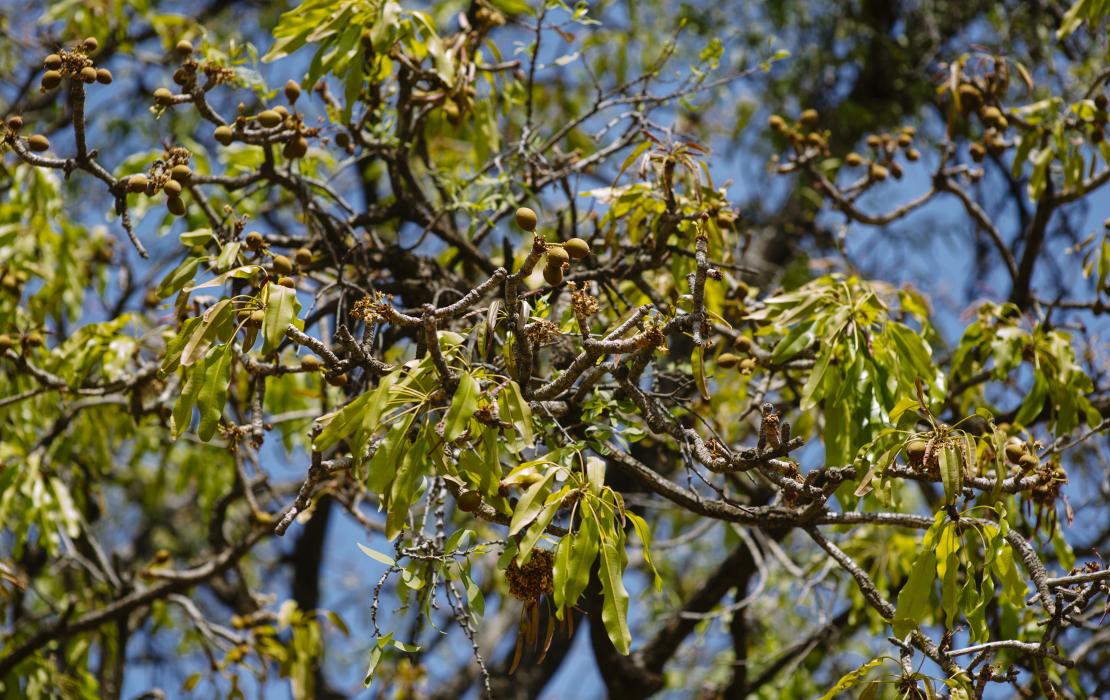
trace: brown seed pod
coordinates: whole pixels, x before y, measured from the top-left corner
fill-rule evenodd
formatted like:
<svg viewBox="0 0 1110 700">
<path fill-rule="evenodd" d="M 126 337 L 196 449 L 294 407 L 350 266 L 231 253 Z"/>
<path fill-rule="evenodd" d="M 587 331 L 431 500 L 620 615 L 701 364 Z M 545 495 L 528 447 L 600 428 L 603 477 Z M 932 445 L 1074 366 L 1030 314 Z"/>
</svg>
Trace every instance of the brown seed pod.
<svg viewBox="0 0 1110 700">
<path fill-rule="evenodd" d="M 279 275 L 290 275 L 293 271 L 293 263 L 289 258 L 283 255 L 275 255 L 272 260 L 272 266 L 275 272 Z"/>
<path fill-rule="evenodd" d="M 294 260 L 299 267 L 307 266 L 312 262 L 313 254 L 309 248 L 301 247 L 296 250 L 294 254 Z"/>
<path fill-rule="evenodd" d="M 277 284 L 284 287 L 292 289 L 296 289 L 296 283 L 291 277 L 287 276 L 282 276 L 278 279 Z"/>
<path fill-rule="evenodd" d="M 1031 471 L 1037 468 L 1040 464 L 1039 460 L 1036 455 L 1027 453 L 1020 457 L 1018 461 L 1018 466 L 1025 471 Z"/>
<path fill-rule="evenodd" d="M 563 263 L 568 263 L 570 259 L 569 253 L 562 247 L 558 246 L 552 246 L 547 249 L 547 265 L 557 265 L 561 267 Z"/>
<path fill-rule="evenodd" d="M 535 231 L 538 221 L 537 213 L 533 209 L 526 207 L 521 207 L 516 210 L 515 216 L 517 225 L 523 230 L 531 232 Z"/>
<path fill-rule="evenodd" d="M 301 94 L 301 87 L 295 80 L 289 79 L 284 87 L 284 94 L 290 105 L 294 104 L 297 101 Z"/>
<path fill-rule="evenodd" d="M 24 123 L 22 117 L 18 115 L 12 115 L 7 120 L 7 125 L 10 130 L 14 132 L 19 131 L 23 127 Z"/>
<path fill-rule="evenodd" d="M 556 286 L 563 281 L 563 273 L 561 265 L 553 265 L 549 264 L 545 266 L 543 273 L 544 280 L 551 286 Z"/>
<path fill-rule="evenodd" d="M 187 184 L 190 180 L 192 176 L 192 171 L 188 166 L 181 164 L 173 166 L 170 174 L 171 178 L 176 181 L 183 184 Z"/>
<path fill-rule="evenodd" d="M 229 145 L 233 139 L 233 131 L 229 126 L 223 125 L 216 128 L 213 133 L 213 136 L 216 141 L 225 146 Z"/>
<path fill-rule="evenodd" d="M 328 384 L 333 386 L 340 387 L 346 384 L 348 380 L 348 376 L 344 373 L 340 373 L 340 374 L 332 376 L 327 377 L 326 380 Z"/>
<path fill-rule="evenodd" d="M 888 178 L 889 172 L 887 168 L 877 163 L 870 163 L 869 172 L 871 179 L 878 181 L 882 181 Z"/>
<path fill-rule="evenodd" d="M 571 259 L 577 260 L 587 257 L 591 252 L 589 244 L 584 240 L 580 238 L 572 238 L 564 243 L 563 248 L 569 255 Z"/>
<path fill-rule="evenodd" d="M 43 65 L 46 70 L 51 71 L 56 71 L 60 69 L 63 63 L 61 57 L 57 54 L 49 54 L 44 60 Z"/>
<path fill-rule="evenodd" d="M 129 177 L 127 183 L 127 188 L 129 192 L 137 193 L 141 193 L 146 191 L 149 183 L 148 178 L 142 174 L 136 174 Z"/>
<path fill-rule="evenodd" d="M 43 336 L 38 331 L 31 331 L 23 336 L 22 341 L 26 347 L 38 347 L 44 344 Z"/>
<path fill-rule="evenodd" d="M 741 359 L 739 356 L 731 353 L 722 353 L 717 359 L 717 365 L 725 369 L 735 367 L 740 363 Z"/>
<path fill-rule="evenodd" d="M 283 119 L 287 118 L 290 114 L 287 108 L 283 105 L 278 105 L 273 108 L 273 111 L 277 112 Z"/>
<path fill-rule="evenodd" d="M 474 490 L 465 490 L 460 493 L 457 500 L 459 509 L 464 512 L 475 512 L 481 506 L 482 502 L 481 494 Z"/>
<path fill-rule="evenodd" d="M 334 139 L 337 146 L 344 149 L 348 148 L 350 144 L 350 137 L 348 133 L 344 131 L 341 131 L 336 134 Z"/>
<path fill-rule="evenodd" d="M 799 123 L 806 127 L 811 127 L 817 123 L 819 119 L 819 114 L 817 110 L 811 108 L 803 111 L 799 118 Z"/>
<path fill-rule="evenodd" d="M 746 336 L 741 335 L 736 337 L 733 343 L 734 347 L 740 351 L 745 353 L 750 352 L 752 345 L 751 339 Z"/>
<path fill-rule="evenodd" d="M 173 94 L 168 88 L 159 88 L 154 91 L 153 96 L 155 102 L 158 106 L 165 107 L 171 104 L 173 98 Z"/>
<path fill-rule="evenodd" d="M 62 74 L 56 70 L 49 70 L 44 73 L 41 80 L 42 89 L 47 90 L 52 90 L 56 88 L 60 85 L 62 78 Z"/>
<path fill-rule="evenodd" d="M 96 82 L 97 78 L 97 73 L 96 69 L 90 66 L 83 67 L 79 73 L 79 77 L 84 83 L 89 84 Z"/>
<path fill-rule="evenodd" d="M 113 76 L 109 69 L 104 68 L 96 69 L 96 81 L 101 84 L 107 85 L 113 83 Z"/>
<path fill-rule="evenodd" d="M 293 159 L 298 159 L 304 157 L 307 153 L 309 145 L 307 139 L 301 135 L 288 141 L 283 149 L 283 154 L 286 158 Z"/>
<path fill-rule="evenodd" d="M 306 371 L 319 371 L 323 366 L 323 361 L 318 356 L 309 354 L 305 356 L 301 359 L 301 368 Z"/>
<path fill-rule="evenodd" d="M 250 231 L 245 238 L 245 242 L 248 248 L 252 250 L 259 250 L 263 248 L 265 244 L 265 240 L 262 234 L 256 231 Z"/>
<path fill-rule="evenodd" d="M 975 142 L 969 145 L 969 154 L 974 161 L 978 163 L 984 160 L 986 153 L 986 149 L 982 144 Z"/>
<path fill-rule="evenodd" d="M 175 180 L 169 179 L 163 185 L 163 189 L 169 197 L 179 197 L 183 189 L 181 184 Z"/>
<path fill-rule="evenodd" d="M 29 137 L 27 144 L 29 149 L 36 152 L 42 152 L 47 150 L 51 147 L 48 138 L 44 135 L 40 134 L 36 134 Z"/>
<path fill-rule="evenodd" d="M 787 127 L 785 120 L 779 114 L 772 114 L 768 120 L 768 126 L 775 131 L 781 133 L 785 131 Z"/>
<path fill-rule="evenodd" d="M 845 164 L 852 167 L 856 167 L 860 166 L 863 162 L 863 158 L 859 153 L 851 152 L 845 156 Z"/>
<path fill-rule="evenodd" d="M 920 160 L 920 152 L 914 148 L 910 148 L 905 151 L 905 156 L 908 161 L 914 162 Z"/>
<path fill-rule="evenodd" d="M 275 110 L 264 110 L 258 114 L 256 118 L 261 125 L 266 128 L 272 128 L 281 124 L 283 120 L 281 116 Z"/>
<path fill-rule="evenodd" d="M 187 208 L 185 202 L 181 197 L 172 196 L 167 199 L 167 209 L 173 214 L 177 216 L 181 216 L 185 215 Z"/>
<path fill-rule="evenodd" d="M 194 52 L 194 48 L 191 42 L 186 39 L 181 39 L 176 45 L 175 50 L 178 55 L 183 58 L 188 58 Z"/>
<path fill-rule="evenodd" d="M 87 37 L 82 43 L 81 47 L 83 48 L 85 52 L 90 53 L 97 51 L 99 47 L 98 40 L 94 37 Z"/>
</svg>

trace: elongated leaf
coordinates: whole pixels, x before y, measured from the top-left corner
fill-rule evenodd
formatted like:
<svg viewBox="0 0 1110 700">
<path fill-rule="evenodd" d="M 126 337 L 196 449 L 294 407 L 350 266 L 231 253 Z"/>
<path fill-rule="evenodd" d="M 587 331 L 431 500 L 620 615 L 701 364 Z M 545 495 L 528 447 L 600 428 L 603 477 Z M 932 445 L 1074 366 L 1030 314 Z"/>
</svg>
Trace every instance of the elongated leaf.
<svg viewBox="0 0 1110 700">
<path fill-rule="evenodd" d="M 930 596 L 936 576 L 936 557 L 933 549 L 929 548 L 919 553 L 912 566 L 908 580 L 899 593 L 893 627 L 895 636 L 901 639 L 923 622 L 930 607 Z"/>
<path fill-rule="evenodd" d="M 191 424 L 193 412 L 199 392 L 204 384 L 205 364 L 183 368 L 184 383 L 173 410 L 171 419 L 173 438 L 178 438 Z"/>
<path fill-rule="evenodd" d="M 623 572 L 627 562 L 626 554 L 623 547 L 623 542 L 614 537 L 609 537 L 602 541 L 599 571 L 603 595 L 602 610 L 602 620 L 610 640 L 618 652 L 624 655 L 629 654 L 631 638 L 627 623 L 627 614 L 629 602 L 629 596 L 623 584 Z"/>
<path fill-rule="evenodd" d="M 453 442 L 466 431 L 470 424 L 472 417 L 478 406 L 478 396 L 480 389 L 477 381 L 467 371 L 459 375 L 459 382 L 445 419 L 444 432 L 444 439 L 449 442 Z"/>
<path fill-rule="evenodd" d="M 822 696 L 819 700 L 833 700 L 837 695 L 857 686 L 864 680 L 871 670 L 882 664 L 885 659 L 877 658 L 869 661 L 842 676 L 834 686 Z"/>
<path fill-rule="evenodd" d="M 197 400 L 200 413 L 200 422 L 197 434 L 200 439 L 207 442 L 214 436 L 226 402 L 230 377 L 232 351 L 229 343 L 217 348 L 207 360 L 204 378 L 204 386 L 200 391 Z"/>
<path fill-rule="evenodd" d="M 360 550 L 369 557 L 388 566 L 393 566 L 397 563 L 392 557 L 366 546 L 360 543 L 356 543 Z"/>
<path fill-rule="evenodd" d="M 268 283 L 265 288 L 263 294 L 265 305 L 265 314 L 263 322 L 263 354 L 269 354 L 277 349 L 285 335 L 287 327 L 292 323 L 298 325 L 297 313 L 300 306 L 294 290 L 274 283 Z"/>
<path fill-rule="evenodd" d="M 555 475 L 555 471 L 551 470 L 544 476 L 527 488 L 518 501 L 510 525 L 509 535 L 515 535 L 535 519 L 543 507 L 548 488 Z"/>
<path fill-rule="evenodd" d="M 707 401 L 711 399 L 706 379 L 704 361 L 704 348 L 700 345 L 695 347 L 691 354 L 692 368 L 696 385 L 702 398 Z"/>
</svg>

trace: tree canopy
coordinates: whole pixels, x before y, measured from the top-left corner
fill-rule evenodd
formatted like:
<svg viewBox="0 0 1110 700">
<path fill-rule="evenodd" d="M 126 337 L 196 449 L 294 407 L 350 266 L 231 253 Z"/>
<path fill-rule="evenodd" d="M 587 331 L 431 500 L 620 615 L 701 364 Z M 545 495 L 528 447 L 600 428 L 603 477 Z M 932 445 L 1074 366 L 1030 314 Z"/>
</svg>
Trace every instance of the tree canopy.
<svg viewBox="0 0 1110 700">
<path fill-rule="evenodd" d="M 0 21 L 0 684 L 4 697 L 532 697 L 877 698 L 1099 697 L 1110 692 L 1110 571 L 1101 558 L 1110 551 L 1110 262 L 1107 2 L 792 0 L 777 3 L 343 0 L 88 3 L 57 0 L 32 3 Z"/>
</svg>

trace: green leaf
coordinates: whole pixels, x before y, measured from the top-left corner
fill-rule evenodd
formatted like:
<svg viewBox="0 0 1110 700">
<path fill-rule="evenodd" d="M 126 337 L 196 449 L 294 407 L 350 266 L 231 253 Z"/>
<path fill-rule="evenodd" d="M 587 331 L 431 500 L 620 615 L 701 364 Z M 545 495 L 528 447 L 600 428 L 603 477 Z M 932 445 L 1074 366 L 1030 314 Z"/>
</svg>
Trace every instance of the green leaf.
<svg viewBox="0 0 1110 700">
<path fill-rule="evenodd" d="M 285 336 L 287 328 L 292 323 L 303 328 L 303 323 L 298 322 L 297 315 L 300 304 L 293 289 L 272 282 L 267 284 L 263 291 L 263 299 L 265 306 L 265 314 L 263 322 L 263 342 L 262 354 L 268 354 L 274 352 L 278 347 Z"/>
<path fill-rule="evenodd" d="M 197 398 L 198 407 L 200 411 L 200 422 L 197 433 L 201 440 L 207 442 L 214 436 L 226 402 L 230 377 L 232 351 L 229 343 L 217 347 L 207 360 L 203 386 Z"/>
<path fill-rule="evenodd" d="M 654 583 L 656 591 L 662 591 L 662 578 L 653 563 L 650 556 L 651 532 L 645 520 L 638 515 L 630 511 L 626 511 L 625 515 L 632 523 L 637 535 L 641 541 L 643 548 L 644 561 L 651 571 L 654 577 Z"/>
<path fill-rule="evenodd" d="M 444 439 L 448 442 L 453 442 L 466 431 L 470 424 L 472 416 L 478 407 L 478 397 L 480 388 L 477 382 L 468 371 L 459 375 L 459 381 L 445 419 L 444 432 Z"/>
<path fill-rule="evenodd" d="M 1028 425 L 1041 411 L 1048 393 L 1048 383 L 1042 371 L 1038 368 L 1034 374 L 1034 383 L 1015 416 L 1014 422 L 1023 426 Z"/>
<path fill-rule="evenodd" d="M 842 676 L 834 686 L 822 696 L 819 700 L 831 700 L 841 693 L 857 686 L 864 680 L 871 670 L 884 663 L 884 658 L 874 658 Z"/>
<path fill-rule="evenodd" d="M 191 424 L 193 411 L 199 393 L 204 384 L 205 365 L 201 364 L 183 368 L 183 376 L 184 382 L 180 393 L 174 407 L 171 418 L 173 438 L 178 438 Z"/>
<path fill-rule="evenodd" d="M 383 553 L 377 551 L 360 543 L 356 543 L 360 550 L 369 557 L 379 562 L 391 567 L 396 565 L 396 561 L 391 557 Z"/>
<path fill-rule="evenodd" d="M 711 398 L 706 379 L 704 360 L 704 348 L 698 344 L 693 350 L 691 354 L 691 359 L 692 369 L 696 385 L 702 398 L 708 402 Z"/>
<path fill-rule="evenodd" d="M 953 504 L 959 495 L 962 487 L 962 471 L 956 451 L 949 445 L 945 444 L 938 450 L 938 464 L 944 489 L 946 504 Z"/>
<path fill-rule="evenodd" d="M 627 613 L 629 602 L 629 596 L 623 584 L 623 572 L 627 562 L 626 554 L 621 542 L 615 537 L 602 539 L 599 572 L 603 594 L 602 619 L 610 640 L 618 652 L 624 655 L 629 654 L 631 638 L 627 623 Z"/>
<path fill-rule="evenodd" d="M 552 470 L 527 488 L 518 501 L 511 520 L 509 534 L 514 536 L 535 519 L 542 509 L 547 490 L 556 473 Z"/>
<path fill-rule="evenodd" d="M 515 428 L 520 434 L 527 446 L 531 446 L 534 442 L 532 423 L 532 414 L 529 404 L 522 396 L 519 385 L 515 381 L 511 381 L 498 395 L 501 402 L 501 409 L 505 412 Z"/>
<path fill-rule="evenodd" d="M 804 350 L 814 341 L 815 337 L 812 331 L 814 321 L 807 321 L 794 327 L 781 339 L 774 349 L 769 360 L 770 364 L 780 364 L 788 360 Z"/>
<path fill-rule="evenodd" d="M 375 396 L 376 390 L 372 392 L 365 392 L 335 412 L 318 420 L 326 419 L 326 425 L 313 442 L 312 449 L 319 452 L 327 450 L 352 433 L 361 423 Z"/>
</svg>

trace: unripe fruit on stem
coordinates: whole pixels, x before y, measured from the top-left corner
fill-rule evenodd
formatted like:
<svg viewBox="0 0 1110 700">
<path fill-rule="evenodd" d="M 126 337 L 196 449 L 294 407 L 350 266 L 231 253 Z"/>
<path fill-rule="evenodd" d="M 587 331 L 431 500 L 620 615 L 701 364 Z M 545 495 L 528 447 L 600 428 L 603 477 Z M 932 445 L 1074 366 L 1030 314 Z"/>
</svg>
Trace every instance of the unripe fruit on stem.
<svg viewBox="0 0 1110 700">
<path fill-rule="evenodd" d="M 984 124 L 991 125 L 995 124 L 1003 116 L 998 108 L 991 106 L 986 106 L 979 110 L 979 115 Z"/>
<path fill-rule="evenodd" d="M 467 490 L 460 493 L 458 499 L 458 505 L 460 510 L 464 512 L 475 512 L 481 506 L 482 500 L 479 492 L 472 490 Z"/>
<path fill-rule="evenodd" d="M 306 266 L 312 262 L 313 253 L 310 249 L 303 247 L 296 249 L 294 256 L 294 260 L 298 266 Z"/>
<path fill-rule="evenodd" d="M 13 131 L 19 131 L 23 126 L 23 118 L 17 115 L 14 115 L 8 118 L 7 123 L 8 128 Z"/>
<path fill-rule="evenodd" d="M 87 52 L 94 52 L 98 49 L 99 45 L 98 40 L 94 37 L 87 37 L 82 43 L 82 48 Z"/>
<path fill-rule="evenodd" d="M 188 183 L 192 175 L 191 169 L 185 165 L 177 165 L 172 168 L 170 175 L 172 179 L 184 184 Z"/>
<path fill-rule="evenodd" d="M 969 152 L 973 160 L 978 163 L 984 160 L 986 153 L 985 147 L 981 144 L 977 142 L 969 145 Z"/>
<path fill-rule="evenodd" d="M 183 58 L 187 58 L 194 52 L 194 48 L 190 41 L 182 38 L 176 45 L 175 49 L 178 55 Z"/>
<path fill-rule="evenodd" d="M 515 216 L 517 225 L 523 230 L 531 232 L 535 231 L 538 222 L 538 218 L 536 212 L 530 208 L 526 207 L 522 207 L 517 209 Z"/>
<path fill-rule="evenodd" d="M 571 258 L 576 260 L 584 258 L 590 254 L 590 248 L 587 242 L 580 238 L 572 238 L 564 243 L 563 248 Z"/>
<path fill-rule="evenodd" d="M 725 368 L 731 368 L 737 366 L 742 358 L 732 353 L 723 353 L 718 357 L 717 362 L 718 366 Z"/>
<path fill-rule="evenodd" d="M 57 71 L 62 65 L 62 58 L 57 54 L 49 54 L 44 60 L 43 64 L 45 69 L 49 71 Z"/>
<path fill-rule="evenodd" d="M 256 231 L 250 231 L 245 238 L 245 242 L 248 248 L 252 250 L 259 250 L 265 245 L 265 240 L 262 234 Z"/>
<path fill-rule="evenodd" d="M 857 167 L 862 164 L 863 160 L 859 154 L 854 152 L 850 152 L 845 158 L 845 163 L 849 166 L 853 167 Z"/>
<path fill-rule="evenodd" d="M 873 148 L 877 148 L 881 145 L 882 141 L 880 137 L 873 134 L 866 137 L 866 143 L 869 147 Z"/>
<path fill-rule="evenodd" d="M 563 247 L 553 246 L 547 249 L 547 266 L 557 265 L 561 267 L 562 264 L 569 262 L 570 257 L 568 253 Z"/>
<path fill-rule="evenodd" d="M 23 336 L 23 343 L 28 347 L 38 347 L 44 344 L 44 340 L 41 334 L 35 331 L 32 331 Z"/>
<path fill-rule="evenodd" d="M 920 160 L 920 152 L 914 148 L 910 148 L 906 151 L 905 156 L 908 161 L 914 162 Z"/>
<path fill-rule="evenodd" d="M 265 318 L 265 311 L 261 309 L 258 309 L 251 312 L 249 319 L 249 324 L 256 327 L 261 327 Z"/>
<path fill-rule="evenodd" d="M 96 70 L 96 81 L 101 84 L 107 85 L 112 83 L 113 79 L 112 73 L 107 68 L 101 68 Z"/>
<path fill-rule="evenodd" d="M 167 209 L 173 214 L 177 216 L 183 216 L 186 212 L 186 205 L 183 199 L 175 196 L 172 196 L 167 199 Z"/>
<path fill-rule="evenodd" d="M 277 280 L 278 285 L 288 288 L 292 289 L 296 289 L 296 282 L 290 277 L 286 276 L 282 276 Z"/>
<path fill-rule="evenodd" d="M 1019 437 L 1012 437 L 1007 440 L 1004 450 L 1007 458 L 1011 463 L 1018 463 L 1027 452 L 1027 446 Z"/>
<path fill-rule="evenodd" d="M 13 337 L 7 334 L 0 334 L 0 353 L 1 353 L 15 346 L 16 341 Z"/>
<path fill-rule="evenodd" d="M 741 374 L 751 374 L 754 370 L 756 368 L 757 364 L 755 360 L 750 358 L 746 358 L 740 362 L 739 367 Z"/>
<path fill-rule="evenodd" d="M 347 382 L 348 378 L 345 372 L 337 375 L 328 377 L 326 379 L 327 383 L 333 386 L 339 387 L 344 386 Z"/>
<path fill-rule="evenodd" d="M 779 114 L 774 114 L 769 117 L 768 122 L 769 127 L 778 132 L 783 132 L 786 128 L 786 122 Z"/>
<path fill-rule="evenodd" d="M 40 152 L 47 151 L 50 147 L 50 143 L 46 136 L 39 134 L 34 134 L 28 140 L 28 147 L 31 151 Z"/>
<path fill-rule="evenodd" d="M 926 441 L 918 439 L 913 439 L 906 443 L 905 448 L 907 459 L 911 464 L 920 465 L 924 460 L 927 445 Z"/>
<path fill-rule="evenodd" d="M 890 174 L 896 179 L 901 179 L 903 172 L 901 166 L 895 162 L 891 162 L 889 165 Z"/>
<path fill-rule="evenodd" d="M 146 191 L 148 184 L 148 179 L 145 175 L 137 174 L 128 178 L 127 185 L 128 192 L 141 193 Z"/>
<path fill-rule="evenodd" d="M 1032 454 L 1025 454 L 1019 459 L 1018 463 L 1019 467 L 1025 471 L 1031 471 L 1037 468 L 1040 463 L 1038 457 Z"/>
<path fill-rule="evenodd" d="M 336 145 L 342 148 L 346 149 L 350 144 L 350 138 L 348 132 L 338 132 L 335 136 L 335 141 Z"/>
<path fill-rule="evenodd" d="M 293 273 L 293 263 L 289 258 L 283 255 L 275 255 L 272 260 L 272 265 L 275 272 L 279 275 L 287 275 Z"/>
<path fill-rule="evenodd" d="M 804 126 L 810 127 L 816 124 L 819 119 L 819 114 L 817 110 L 812 108 L 803 111 L 799 118 L 799 122 Z"/>
<path fill-rule="evenodd" d="M 266 110 L 261 112 L 257 116 L 258 121 L 264 128 L 272 128 L 281 124 L 283 120 L 281 116 L 275 110 Z"/>
<path fill-rule="evenodd" d="M 551 286 L 556 286 L 563 281 L 563 273 L 562 268 L 563 267 L 549 264 L 545 266 L 543 273 L 544 280 Z"/>
<path fill-rule="evenodd" d="M 291 79 L 287 81 L 284 87 L 284 93 L 287 100 L 291 105 L 295 103 L 301 94 L 301 86 L 295 81 Z"/>
<path fill-rule="evenodd" d="M 174 71 L 172 78 L 175 84 L 180 86 L 184 86 L 188 84 L 192 75 L 192 73 L 184 68 L 179 68 Z"/>
<path fill-rule="evenodd" d="M 287 142 L 283 150 L 283 154 L 286 158 L 293 159 L 303 158 L 307 154 L 308 146 L 308 142 L 302 135 Z"/>
<path fill-rule="evenodd" d="M 178 182 L 172 179 L 166 181 L 163 186 L 163 190 L 167 193 L 168 196 L 175 197 L 179 197 L 182 191 L 182 185 Z"/>
<path fill-rule="evenodd" d="M 219 126 L 213 131 L 213 136 L 216 141 L 225 146 L 229 145 L 233 139 L 233 132 L 231 128 L 227 126 Z"/>
<path fill-rule="evenodd" d="M 41 80 L 41 85 L 44 90 L 51 90 L 56 88 L 61 84 L 62 76 L 60 72 L 55 70 L 49 70 L 44 73 Z"/>
<path fill-rule="evenodd" d="M 751 339 L 746 336 L 737 336 L 734 342 L 734 346 L 742 352 L 750 352 L 752 345 Z"/>
<path fill-rule="evenodd" d="M 97 73 L 96 69 L 90 66 L 83 67 L 79 74 L 80 79 L 85 83 L 90 84 L 96 82 L 97 78 Z"/>
<path fill-rule="evenodd" d="M 871 163 L 869 171 L 870 177 L 874 180 L 880 181 L 884 180 L 888 177 L 889 173 L 886 167 L 883 166 L 876 163 Z"/>
<path fill-rule="evenodd" d="M 301 368 L 307 371 L 319 371 L 323 366 L 323 362 L 319 357 L 310 354 L 301 359 Z"/>
<path fill-rule="evenodd" d="M 170 105 L 173 98 L 172 92 L 166 88 L 158 88 L 153 92 L 153 97 L 156 104 L 163 107 Z"/>
<path fill-rule="evenodd" d="M 898 138 L 898 145 L 903 148 L 907 148 L 912 145 L 913 137 L 906 133 L 902 133 Z"/>
<path fill-rule="evenodd" d="M 283 105 L 277 105 L 272 109 L 277 113 L 284 119 L 289 116 L 289 112 L 287 108 Z"/>
</svg>

